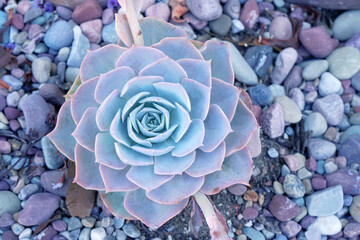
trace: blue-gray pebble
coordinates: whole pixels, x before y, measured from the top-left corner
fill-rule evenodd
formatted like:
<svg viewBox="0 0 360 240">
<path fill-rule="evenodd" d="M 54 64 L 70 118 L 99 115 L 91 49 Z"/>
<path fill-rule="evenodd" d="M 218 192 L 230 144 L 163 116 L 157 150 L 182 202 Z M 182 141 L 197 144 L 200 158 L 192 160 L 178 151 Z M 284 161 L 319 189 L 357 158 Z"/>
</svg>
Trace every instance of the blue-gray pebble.
<svg viewBox="0 0 360 240">
<path fill-rule="evenodd" d="M 268 105 L 271 103 L 272 95 L 270 90 L 263 84 L 259 84 L 255 86 L 250 88 L 249 89 L 248 91 L 250 96 L 253 103 L 253 104 L 263 106 Z"/>
<path fill-rule="evenodd" d="M 70 24 L 63 20 L 59 20 L 52 25 L 45 35 L 44 40 L 45 44 L 52 49 L 57 50 L 61 49 L 63 47 L 70 46 L 74 38 L 72 29 L 70 25 Z"/>
</svg>

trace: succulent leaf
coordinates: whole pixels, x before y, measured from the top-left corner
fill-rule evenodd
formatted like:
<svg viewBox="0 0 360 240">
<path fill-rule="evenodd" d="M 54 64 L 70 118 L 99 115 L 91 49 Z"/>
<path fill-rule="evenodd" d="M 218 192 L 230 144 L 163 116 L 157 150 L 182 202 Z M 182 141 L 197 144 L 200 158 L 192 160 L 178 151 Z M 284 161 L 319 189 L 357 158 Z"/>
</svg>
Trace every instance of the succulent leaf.
<svg viewBox="0 0 360 240">
<path fill-rule="evenodd" d="M 211 66 L 211 61 L 206 61 L 194 59 L 181 59 L 177 61 L 187 74 L 188 78 L 192 79 L 206 86 L 207 87 L 211 87 L 211 69 L 210 64 Z"/>
<path fill-rule="evenodd" d="M 108 210 L 114 214 L 117 218 L 135 220 L 137 220 L 137 218 L 133 216 L 125 209 L 124 204 L 124 200 L 127 193 L 128 192 L 112 192 L 108 193 L 102 192 L 101 191 L 100 196 Z"/>
<path fill-rule="evenodd" d="M 139 187 L 128 179 L 126 175 L 129 169 L 129 167 L 124 169 L 118 170 L 100 164 L 100 172 L 104 182 L 106 192 L 132 191 L 138 189 Z"/>
<path fill-rule="evenodd" d="M 196 152 L 194 151 L 189 154 L 183 157 L 175 157 L 171 155 L 171 153 L 166 154 L 161 156 L 154 157 L 155 162 L 154 166 L 154 170 L 155 174 L 162 175 L 170 175 L 181 174 L 193 164 L 195 160 L 196 156 Z"/>
</svg>

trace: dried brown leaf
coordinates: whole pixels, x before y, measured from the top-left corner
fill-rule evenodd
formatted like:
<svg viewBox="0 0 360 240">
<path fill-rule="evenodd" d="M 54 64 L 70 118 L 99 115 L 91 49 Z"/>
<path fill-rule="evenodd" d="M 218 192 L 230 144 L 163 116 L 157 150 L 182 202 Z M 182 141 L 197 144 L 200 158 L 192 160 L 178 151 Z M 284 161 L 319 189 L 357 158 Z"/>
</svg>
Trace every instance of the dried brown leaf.
<svg viewBox="0 0 360 240">
<path fill-rule="evenodd" d="M 69 169 L 68 176 L 71 182 L 68 189 L 66 197 L 66 205 L 71 215 L 74 216 L 82 218 L 90 216 L 92 208 L 94 207 L 96 196 L 96 191 L 92 190 L 87 190 L 83 188 L 77 184 L 73 182 L 72 181 L 75 175 L 75 164 L 71 163 L 69 167 Z"/>
</svg>

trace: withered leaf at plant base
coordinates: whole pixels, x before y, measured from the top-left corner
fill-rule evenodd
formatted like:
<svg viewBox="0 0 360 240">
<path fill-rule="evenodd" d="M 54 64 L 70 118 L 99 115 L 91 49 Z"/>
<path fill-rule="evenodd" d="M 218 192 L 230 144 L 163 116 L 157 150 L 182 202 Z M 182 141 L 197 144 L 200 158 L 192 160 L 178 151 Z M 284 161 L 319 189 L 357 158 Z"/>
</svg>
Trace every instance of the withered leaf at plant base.
<svg viewBox="0 0 360 240">
<path fill-rule="evenodd" d="M 191 198 L 192 202 L 192 207 L 190 219 L 189 224 L 190 230 L 194 235 L 197 239 L 199 231 L 203 224 L 203 216 L 201 210 L 199 206 L 194 199 L 195 198 Z"/>
<path fill-rule="evenodd" d="M 96 191 L 92 190 L 87 190 L 83 188 L 77 184 L 72 182 L 75 175 L 75 164 L 71 162 L 69 167 L 69 171 L 68 175 L 69 179 L 71 182 L 68 189 L 66 197 L 66 205 L 71 215 L 73 216 L 82 218 L 90 216 L 91 212 L 91 211 L 94 206 L 96 195 Z"/>
</svg>

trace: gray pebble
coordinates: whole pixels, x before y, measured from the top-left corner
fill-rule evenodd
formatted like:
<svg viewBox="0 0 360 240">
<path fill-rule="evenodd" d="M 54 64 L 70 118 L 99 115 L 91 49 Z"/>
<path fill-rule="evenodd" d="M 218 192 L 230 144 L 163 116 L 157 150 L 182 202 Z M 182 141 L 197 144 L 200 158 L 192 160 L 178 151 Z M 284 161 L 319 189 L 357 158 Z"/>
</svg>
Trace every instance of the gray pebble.
<svg viewBox="0 0 360 240">
<path fill-rule="evenodd" d="M 140 234 L 141 234 L 139 230 L 134 224 L 130 223 L 126 223 L 122 228 L 126 235 L 132 238 L 136 238 L 140 236 Z"/>
<path fill-rule="evenodd" d="M 317 112 L 313 112 L 307 117 L 304 123 L 304 130 L 307 131 L 311 132 L 311 136 L 314 137 L 320 136 L 325 133 L 325 132 L 327 129 L 327 123 L 325 119 L 321 114 Z"/>
<path fill-rule="evenodd" d="M 35 78 L 39 83 L 44 83 L 48 81 L 50 77 L 51 65 L 51 60 L 47 57 L 40 57 L 42 58 L 37 58 L 33 61 L 32 66 L 32 71 Z"/>
<path fill-rule="evenodd" d="M 283 188 L 285 193 L 290 197 L 295 198 L 299 198 L 304 196 L 306 191 L 305 187 L 297 176 L 293 174 L 288 174 L 287 176 L 286 174 L 283 184 Z"/>
<path fill-rule="evenodd" d="M 318 88 L 319 88 L 319 94 L 322 96 L 326 96 L 331 94 L 338 93 L 341 91 L 342 87 L 341 82 L 334 76 L 331 73 L 327 72 L 326 72 L 321 75 L 321 76 Z"/>
<path fill-rule="evenodd" d="M 43 151 L 45 163 L 48 168 L 51 169 L 56 169 L 61 168 L 64 164 L 63 160 L 61 158 L 57 153 L 58 150 L 48 137 L 43 137 L 41 140 L 41 146 Z M 65 157 L 60 153 L 62 156 L 64 160 L 65 158 Z"/>
<path fill-rule="evenodd" d="M 336 145 L 331 142 L 321 139 L 317 139 L 313 138 L 309 140 L 308 143 L 307 148 L 308 146 L 309 155 L 314 157 L 317 160 L 324 160 L 334 155 L 336 150 Z"/>
<path fill-rule="evenodd" d="M 348 79 L 354 76 L 360 69 L 360 53 L 358 49 L 353 47 L 343 47 L 335 49 L 327 58 L 328 63 L 329 61 L 329 71 L 336 77 L 341 80 L 346 79 Z"/>
<path fill-rule="evenodd" d="M 20 191 L 18 195 L 18 198 L 23 201 L 26 200 L 33 194 L 41 191 L 41 187 L 39 185 L 35 184 L 27 184 L 29 185 L 25 185 Z"/>
<path fill-rule="evenodd" d="M 325 72 L 328 69 L 329 65 L 328 61 L 324 60 L 313 60 L 304 68 L 302 72 L 302 76 L 304 80 L 313 80 L 321 76 L 321 74 Z"/>
</svg>

